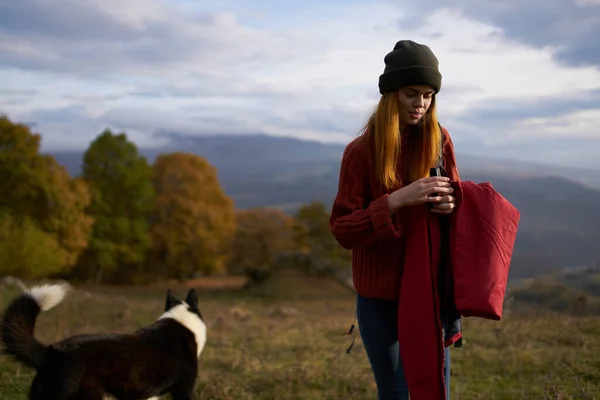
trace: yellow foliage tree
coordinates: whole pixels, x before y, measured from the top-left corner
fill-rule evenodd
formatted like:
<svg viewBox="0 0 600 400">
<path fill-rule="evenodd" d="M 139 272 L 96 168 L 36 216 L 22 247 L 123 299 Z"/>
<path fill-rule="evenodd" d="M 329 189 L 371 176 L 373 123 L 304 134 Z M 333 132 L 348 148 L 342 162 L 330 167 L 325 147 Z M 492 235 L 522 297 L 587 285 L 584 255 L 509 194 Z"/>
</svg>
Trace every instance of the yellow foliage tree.
<svg viewBox="0 0 600 400">
<path fill-rule="evenodd" d="M 86 248 L 93 224 L 94 218 L 85 212 L 92 199 L 89 187 L 82 178 L 71 178 L 64 167 L 57 164 L 54 158 L 45 155 L 44 159 L 45 167 L 41 173 L 41 178 L 46 184 L 47 200 L 50 206 L 41 209 L 44 214 L 40 218 L 42 229 L 55 234 L 60 245 L 66 252 L 66 264 L 70 267 L 75 265 L 79 256 Z"/>
<path fill-rule="evenodd" d="M 182 152 L 158 155 L 153 167 L 153 179 L 156 196 L 156 204 L 151 229 L 153 270 L 159 269 L 162 276 L 183 279 L 191 277 L 194 273 L 213 274 L 224 270 L 228 246 L 235 228 L 234 207 L 233 201 L 224 193 L 218 180 L 216 169 L 204 159 L 196 155 Z"/>
</svg>

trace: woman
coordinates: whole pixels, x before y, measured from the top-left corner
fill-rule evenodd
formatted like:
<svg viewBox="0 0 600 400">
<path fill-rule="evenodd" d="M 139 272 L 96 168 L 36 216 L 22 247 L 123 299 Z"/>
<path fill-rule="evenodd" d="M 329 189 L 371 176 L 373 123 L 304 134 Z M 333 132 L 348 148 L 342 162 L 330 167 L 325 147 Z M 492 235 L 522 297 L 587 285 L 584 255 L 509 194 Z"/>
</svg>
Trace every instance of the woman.
<svg viewBox="0 0 600 400">
<path fill-rule="evenodd" d="M 442 87 L 437 59 L 428 46 L 403 39 L 384 57 L 385 69 L 379 79 L 380 101 L 360 135 L 347 146 L 342 159 L 338 191 L 332 210 L 330 221 L 332 233 L 343 247 L 352 249 L 353 282 L 357 293 L 357 310 L 358 324 L 375 379 L 380 400 L 409 399 L 409 383 L 416 382 L 411 389 L 411 399 L 425 398 L 432 395 L 417 395 L 417 385 L 423 386 L 422 394 L 429 390 L 417 361 L 418 352 L 431 346 L 433 358 L 439 352 L 441 389 L 435 394 L 437 400 L 449 395 L 449 345 L 460 340 L 459 321 L 451 303 L 445 300 L 445 289 L 449 286 L 445 266 L 443 233 L 449 216 L 456 206 L 451 181 L 459 181 L 453 145 L 448 132 L 437 123 L 435 97 Z M 403 313 L 409 313 L 422 302 L 429 304 L 437 315 L 440 338 L 423 339 L 423 348 L 415 350 L 416 344 L 399 342 L 399 331 L 413 329 L 403 325 Z M 427 269 L 431 260 L 432 280 L 437 290 L 420 292 L 417 306 L 401 303 L 401 290 L 411 291 L 405 269 L 409 251 L 427 261 L 419 269 Z M 441 160 L 445 176 L 430 176 L 430 170 Z M 412 337 L 418 338 L 419 332 L 414 332 Z M 417 238 L 417 232 L 427 232 Z M 412 309 L 403 311 L 403 305 Z M 430 371 L 432 377 L 438 371 Z"/>
</svg>

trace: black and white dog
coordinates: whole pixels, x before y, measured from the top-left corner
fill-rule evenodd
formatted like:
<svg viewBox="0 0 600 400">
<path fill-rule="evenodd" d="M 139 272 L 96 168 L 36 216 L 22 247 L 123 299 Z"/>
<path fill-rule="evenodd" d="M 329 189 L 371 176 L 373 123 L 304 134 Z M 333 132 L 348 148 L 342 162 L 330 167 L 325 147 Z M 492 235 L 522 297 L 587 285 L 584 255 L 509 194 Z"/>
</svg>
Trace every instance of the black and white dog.
<svg viewBox="0 0 600 400">
<path fill-rule="evenodd" d="M 165 311 L 153 324 L 129 334 L 90 334 L 73 336 L 49 345 L 44 345 L 33 336 L 37 316 L 59 304 L 67 294 L 66 285 L 38 285 L 27 289 L 7 307 L 0 323 L 0 341 L 3 346 L 3 352 L 19 362 L 38 371 L 29 390 L 29 400 L 73 400 L 77 399 L 100 400 L 108 398 L 127 399 L 147 399 L 170 393 L 174 400 L 192 399 L 198 369 L 198 360 L 206 342 L 207 329 L 199 309 L 196 291 L 192 288 L 183 302 L 174 297 L 170 289 L 167 291 Z"/>
</svg>

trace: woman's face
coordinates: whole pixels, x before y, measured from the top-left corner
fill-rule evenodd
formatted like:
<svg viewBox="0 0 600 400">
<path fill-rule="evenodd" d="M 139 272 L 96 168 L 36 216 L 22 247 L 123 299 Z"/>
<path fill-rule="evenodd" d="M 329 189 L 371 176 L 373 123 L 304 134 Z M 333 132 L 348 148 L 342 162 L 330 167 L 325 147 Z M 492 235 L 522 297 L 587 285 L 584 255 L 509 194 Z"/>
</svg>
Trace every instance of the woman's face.
<svg viewBox="0 0 600 400">
<path fill-rule="evenodd" d="M 400 111 L 399 115 L 401 123 L 405 125 L 417 125 L 431 105 L 434 94 L 434 90 L 429 86 L 423 85 L 407 86 L 399 90 L 398 95 L 400 107 Z"/>
</svg>

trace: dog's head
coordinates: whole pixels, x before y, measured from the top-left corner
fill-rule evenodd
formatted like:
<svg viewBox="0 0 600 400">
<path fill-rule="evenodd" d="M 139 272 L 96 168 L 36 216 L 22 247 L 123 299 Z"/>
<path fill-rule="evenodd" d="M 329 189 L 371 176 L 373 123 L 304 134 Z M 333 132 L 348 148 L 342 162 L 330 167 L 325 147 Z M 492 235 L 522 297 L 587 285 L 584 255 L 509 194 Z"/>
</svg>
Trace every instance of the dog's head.
<svg viewBox="0 0 600 400">
<path fill-rule="evenodd" d="M 181 301 L 175 297 L 169 288 L 166 293 L 165 312 L 161 318 L 172 318 L 184 326 L 194 334 L 196 342 L 198 357 L 202 351 L 206 342 L 206 325 L 202 314 L 199 308 L 197 292 L 192 287 L 189 291 L 185 300 Z"/>
<path fill-rule="evenodd" d="M 172 292 L 171 289 L 167 289 L 165 308 L 164 312 L 167 312 L 175 307 L 183 304 L 188 306 L 188 311 L 195 314 L 202 320 L 204 320 L 202 313 L 199 309 L 198 302 L 198 298 L 196 290 L 192 288 L 189 291 L 185 300 L 183 302 L 175 297 Z"/>
</svg>

